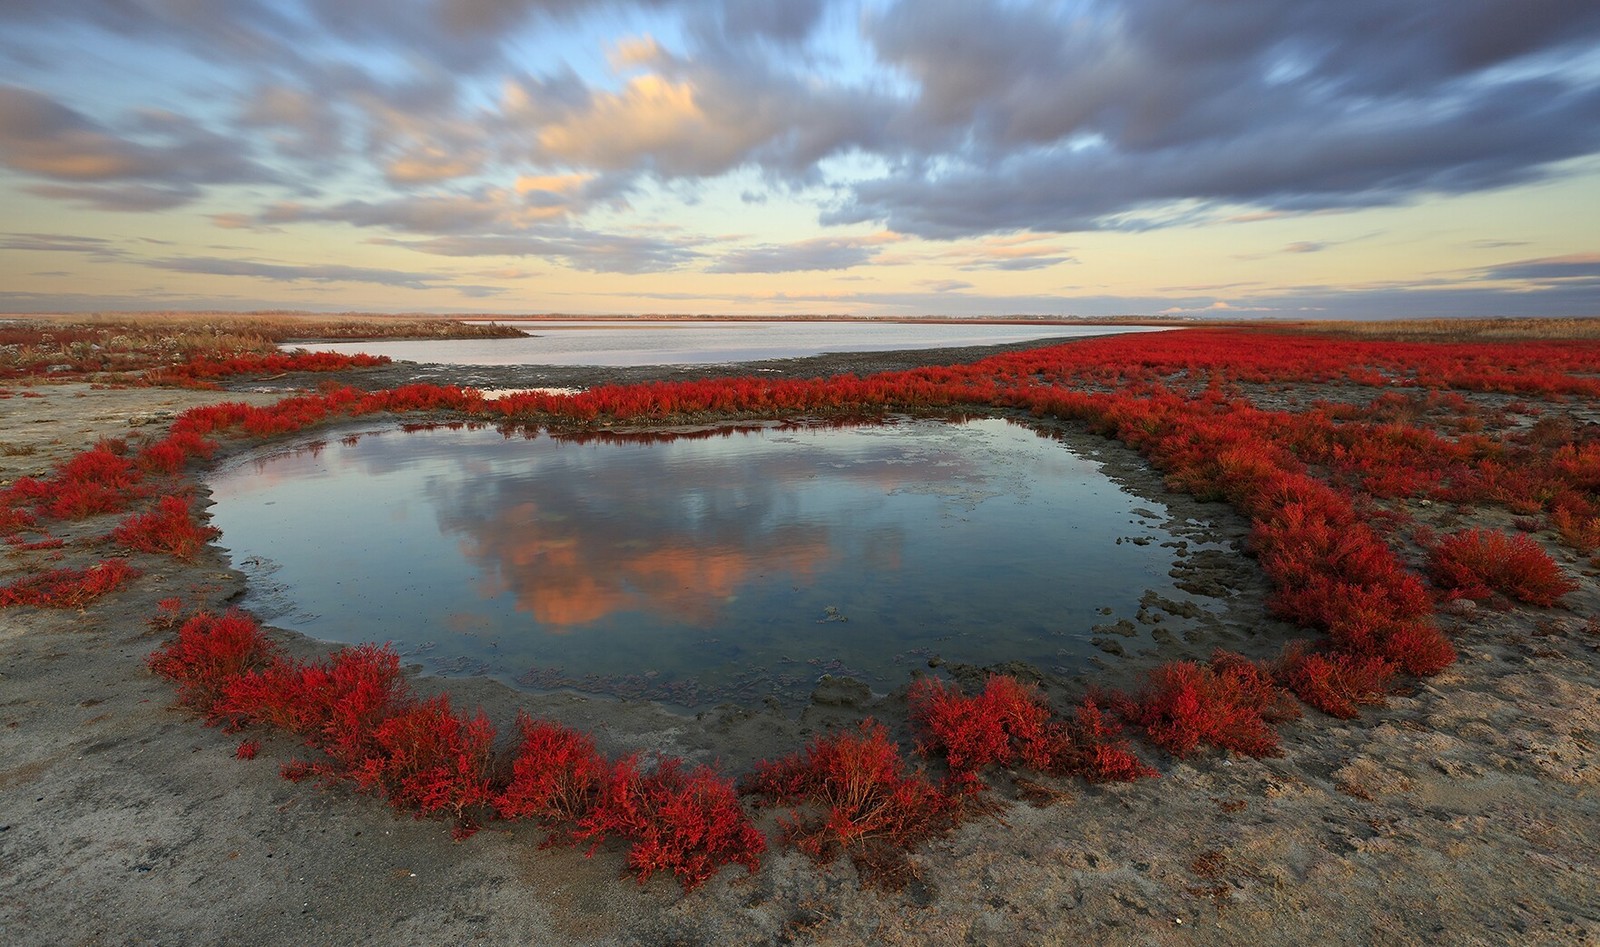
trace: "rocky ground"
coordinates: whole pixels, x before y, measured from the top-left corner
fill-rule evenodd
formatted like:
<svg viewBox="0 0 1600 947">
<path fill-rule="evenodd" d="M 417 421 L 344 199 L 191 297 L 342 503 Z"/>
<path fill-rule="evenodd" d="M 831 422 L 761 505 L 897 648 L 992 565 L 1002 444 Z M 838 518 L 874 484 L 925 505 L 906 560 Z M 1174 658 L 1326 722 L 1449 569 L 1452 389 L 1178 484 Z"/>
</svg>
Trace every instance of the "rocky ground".
<svg viewBox="0 0 1600 947">
<path fill-rule="evenodd" d="M 1063 784 L 1067 797 L 1044 809 L 1018 804 L 917 851 L 914 882 L 897 894 L 862 890 L 847 862 L 820 870 L 793 852 L 772 851 L 756 876 L 731 868 L 688 897 L 668 877 L 634 885 L 615 850 L 540 850 L 538 829 L 494 825 L 459 843 L 444 825 L 396 815 L 376 799 L 280 780 L 276 769 L 296 752 L 290 740 L 269 740 L 254 762 L 232 758 L 238 740 L 171 708 L 172 690 L 143 667 L 161 637 L 145 624 L 160 599 L 175 595 L 224 607 L 245 581 L 215 549 L 190 564 L 138 555 L 145 578 L 83 611 L 0 610 L 0 943 L 13 944 L 837 944 L 1600 944 L 1600 621 L 1600 583 L 1567 561 L 1582 588 L 1557 609 L 1452 608 L 1442 617 L 1462 655 L 1455 667 L 1349 723 L 1311 713 L 1285 730 L 1285 755 L 1265 761 L 1208 754 L 1183 762 L 1159 758 L 1160 779 L 1103 787 Z M 579 694 L 520 695 L 492 682 L 451 680 L 458 705 L 482 704 L 505 731 L 517 705 L 596 731 L 606 751 L 653 749 L 738 766 L 799 747 L 810 732 L 870 712 L 892 717 L 898 698 L 829 686 L 803 714 L 729 709 L 692 717 L 662 707 Z M 102 437 L 158 432 L 178 410 L 224 398 L 268 402 L 312 378 L 280 378 L 222 393 L 48 385 L 0 402 L 0 482 L 43 471 Z M 789 376 L 870 371 L 977 358 L 994 349 L 802 358 L 723 369 L 467 369 L 397 365 L 342 378 L 371 389 L 417 380 L 499 387 L 562 386 L 772 370 Z M 1268 654 L 1290 630 L 1262 617 L 1263 581 L 1244 557 L 1196 566 L 1192 578 L 1220 585 L 1224 619 L 1190 637 L 1106 657 L 1105 679 L 1122 682 L 1155 657 L 1202 652 L 1216 642 Z M 1225 508 L 1162 492 L 1159 480 L 1116 444 L 1086 442 L 1114 474 L 1228 544 L 1242 537 L 1244 525 Z M 64 564 L 86 564 L 109 553 L 86 545 L 115 519 L 73 525 Z M 0 550 L 0 583 L 52 565 L 49 551 Z M 322 645 L 284 635 L 292 650 L 314 654 Z"/>
</svg>

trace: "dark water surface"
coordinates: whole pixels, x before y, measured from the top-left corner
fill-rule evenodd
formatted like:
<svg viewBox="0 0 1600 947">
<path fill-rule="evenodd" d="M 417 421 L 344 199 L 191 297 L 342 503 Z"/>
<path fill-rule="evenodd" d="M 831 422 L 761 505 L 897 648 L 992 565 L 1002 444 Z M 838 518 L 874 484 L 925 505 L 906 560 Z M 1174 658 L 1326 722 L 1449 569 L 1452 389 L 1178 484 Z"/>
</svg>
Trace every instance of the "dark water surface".
<svg viewBox="0 0 1600 947">
<path fill-rule="evenodd" d="M 332 642 L 390 641 L 437 672 L 490 674 L 538 689 L 566 686 L 703 707 L 723 700 L 803 702 L 822 673 L 853 675 L 887 691 L 931 657 L 978 664 L 1017 660 L 1067 674 L 1088 667 L 1091 626 L 1135 613 L 1146 589 L 1181 598 L 1167 574 L 1174 562 L 1160 504 L 1128 493 L 1063 443 L 1000 420 L 902 422 L 845 427 L 770 425 L 689 436 L 507 437 L 492 429 L 391 430 L 249 457 L 213 474 L 214 516 L 237 566 L 253 576 L 247 605 L 274 623 Z"/>
</svg>

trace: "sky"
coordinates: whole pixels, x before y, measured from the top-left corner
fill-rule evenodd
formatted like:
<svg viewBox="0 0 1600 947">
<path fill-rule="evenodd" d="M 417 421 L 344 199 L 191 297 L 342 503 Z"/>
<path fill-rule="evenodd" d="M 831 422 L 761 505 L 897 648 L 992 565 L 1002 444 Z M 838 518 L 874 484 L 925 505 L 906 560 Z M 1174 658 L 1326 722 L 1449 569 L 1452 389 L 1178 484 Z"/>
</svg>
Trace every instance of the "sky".
<svg viewBox="0 0 1600 947">
<path fill-rule="evenodd" d="M 920 316 L 1159 314 L 1290 319 L 1600 315 L 1600 4 L 1584 0 L 635 0 L 0 0 L 0 312 L 153 309 Z"/>
</svg>

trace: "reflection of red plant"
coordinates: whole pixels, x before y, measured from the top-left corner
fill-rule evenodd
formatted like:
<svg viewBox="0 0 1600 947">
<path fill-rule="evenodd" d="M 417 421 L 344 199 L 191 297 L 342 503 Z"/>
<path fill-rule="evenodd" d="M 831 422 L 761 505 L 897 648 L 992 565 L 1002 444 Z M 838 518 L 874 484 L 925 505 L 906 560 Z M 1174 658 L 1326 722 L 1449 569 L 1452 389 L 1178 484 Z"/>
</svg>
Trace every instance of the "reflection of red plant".
<svg viewBox="0 0 1600 947">
<path fill-rule="evenodd" d="M 0 607 L 16 605 L 29 605 L 48 608 L 79 608 L 104 595 L 117 590 L 141 573 L 122 560 L 114 559 L 99 563 L 85 570 L 62 568 L 37 574 L 0 587 Z"/>
<path fill-rule="evenodd" d="M 1445 595 L 1482 600 L 1499 593 L 1522 602 L 1544 606 L 1554 605 L 1565 595 L 1578 587 L 1533 540 L 1525 535 L 1509 535 L 1492 530 L 1468 529 L 1445 537 L 1430 551 L 1429 573 Z"/>
</svg>

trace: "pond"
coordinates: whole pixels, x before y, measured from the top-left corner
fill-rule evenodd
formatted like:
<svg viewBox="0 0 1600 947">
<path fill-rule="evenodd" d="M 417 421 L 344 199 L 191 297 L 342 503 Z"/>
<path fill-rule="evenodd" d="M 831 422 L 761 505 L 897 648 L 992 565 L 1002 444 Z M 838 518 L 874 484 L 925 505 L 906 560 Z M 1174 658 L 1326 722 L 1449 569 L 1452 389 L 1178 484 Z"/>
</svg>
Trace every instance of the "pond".
<svg viewBox="0 0 1600 947">
<path fill-rule="evenodd" d="M 1178 553 L 1160 504 L 1128 492 L 1102 472 L 1100 463 L 1030 429 L 996 420 L 906 420 L 856 425 L 770 424 L 678 434 L 553 436 L 463 426 L 369 432 L 257 454 L 216 470 L 210 481 L 222 543 L 251 580 L 245 604 L 270 622 L 331 642 L 387 641 L 436 673 L 491 675 L 537 691 L 570 688 L 701 708 L 723 702 L 803 704 L 823 673 L 856 677 L 883 693 L 933 658 L 982 665 L 1019 660 L 1062 675 L 1088 669 L 1095 654 L 1092 628 L 1136 614 L 1148 589 L 1184 601 L 1169 575 Z"/>
<path fill-rule="evenodd" d="M 722 364 L 843 352 L 866 352 L 986 345 L 1054 338 L 1073 338 L 1129 332 L 1168 331 L 1165 327 L 1133 326 L 1087 326 L 954 323 L 950 324 L 843 322 L 672 321 L 512 322 L 532 337 L 503 339 L 319 342 L 308 346 L 320 351 L 385 355 L 401 361 L 471 365 L 630 366 L 669 364 Z M 284 348 L 306 347 L 304 343 L 291 343 Z"/>
</svg>

